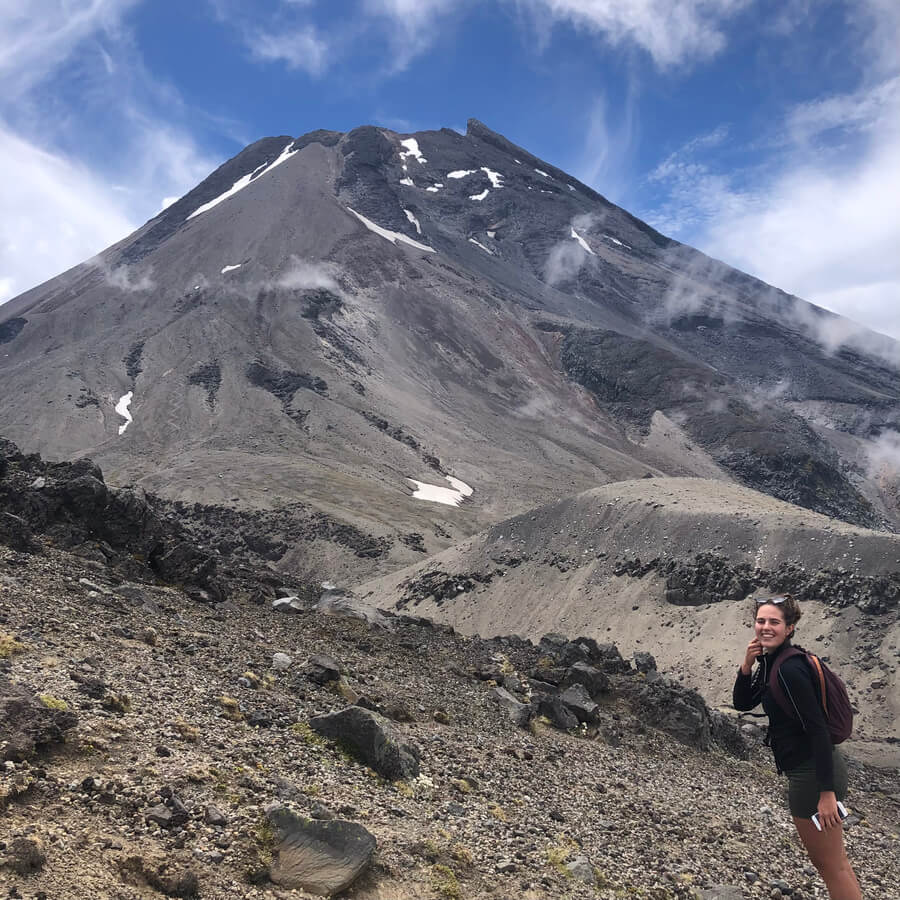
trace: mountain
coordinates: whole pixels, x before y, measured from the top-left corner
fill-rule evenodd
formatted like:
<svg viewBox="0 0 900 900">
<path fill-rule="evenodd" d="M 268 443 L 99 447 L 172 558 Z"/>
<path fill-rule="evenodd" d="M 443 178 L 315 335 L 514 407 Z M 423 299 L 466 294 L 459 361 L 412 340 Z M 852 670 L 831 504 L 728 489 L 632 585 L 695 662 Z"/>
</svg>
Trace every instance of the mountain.
<svg viewBox="0 0 900 900">
<path fill-rule="evenodd" d="M 113 484 L 133 483 L 165 497 L 225 549 L 251 548 L 287 569 L 356 580 L 410 564 L 512 515 L 611 482 L 654 476 L 689 476 L 743 485 L 856 525 L 893 530 L 900 521 L 892 438 L 898 427 L 900 384 L 897 345 L 670 240 L 570 176 L 471 119 L 465 136 L 447 129 L 405 136 L 377 127 L 266 138 L 252 144 L 124 241 L 0 307 L 0 434 L 55 461 L 91 456 Z"/>
</svg>

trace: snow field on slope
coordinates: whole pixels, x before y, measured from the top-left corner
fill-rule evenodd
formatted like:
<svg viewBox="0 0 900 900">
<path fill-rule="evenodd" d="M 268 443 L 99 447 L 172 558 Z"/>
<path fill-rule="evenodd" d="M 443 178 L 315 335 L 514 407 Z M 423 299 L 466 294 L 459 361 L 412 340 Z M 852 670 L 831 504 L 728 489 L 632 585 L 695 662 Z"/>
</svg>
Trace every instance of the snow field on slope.
<svg viewBox="0 0 900 900">
<path fill-rule="evenodd" d="M 285 147 L 285 148 L 277 159 L 267 166 L 264 164 L 235 182 L 230 189 L 207 203 L 199 207 L 187 216 L 187 220 L 206 212 L 237 193 L 255 180 L 254 176 L 259 177 L 269 172 L 299 151 L 290 151 L 293 141 Z"/>
<path fill-rule="evenodd" d="M 394 244 L 398 241 L 402 242 L 421 250 L 428 252 L 436 252 L 433 248 L 418 242 L 411 238 L 400 233 L 391 231 L 376 224 L 351 208 L 346 208 L 370 230 Z"/>
<path fill-rule="evenodd" d="M 448 488 L 419 481 L 411 478 L 406 479 L 417 487 L 412 494 L 413 498 L 455 506 L 459 506 L 463 499 L 473 494 L 473 488 L 460 480 L 450 476 L 444 476 L 451 486 Z"/>
<path fill-rule="evenodd" d="M 125 422 L 118 427 L 118 433 L 120 436 L 124 433 L 128 426 L 133 420 L 129 407 L 133 398 L 133 392 L 130 391 L 121 396 L 115 407 L 115 412 L 126 420 Z"/>
</svg>

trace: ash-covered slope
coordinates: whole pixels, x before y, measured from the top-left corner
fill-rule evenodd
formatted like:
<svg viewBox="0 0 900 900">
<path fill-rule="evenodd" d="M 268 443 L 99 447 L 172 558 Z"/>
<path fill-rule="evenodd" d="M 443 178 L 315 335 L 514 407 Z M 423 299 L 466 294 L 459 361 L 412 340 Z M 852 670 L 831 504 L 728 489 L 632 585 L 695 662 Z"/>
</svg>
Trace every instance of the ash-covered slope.
<svg viewBox="0 0 900 900">
<path fill-rule="evenodd" d="M 713 704 L 729 705 L 734 672 L 747 639 L 751 614 L 746 598 L 756 593 L 790 591 L 803 602 L 797 642 L 829 658 L 847 680 L 860 715 L 855 737 L 874 758 L 900 760 L 900 537 L 847 525 L 739 486 L 698 479 L 643 479 L 605 486 L 507 520 L 422 563 L 362 584 L 355 589 L 366 602 L 436 619 L 464 631 L 484 635 L 515 633 L 533 640 L 550 631 L 605 640 L 612 633 L 626 654 L 649 649 L 666 668 L 679 673 Z"/>
<path fill-rule="evenodd" d="M 827 514 L 874 527 L 898 521 L 892 456 L 881 453 L 897 426 L 900 373 L 879 359 L 893 352 L 891 341 L 867 351 L 827 353 L 819 339 L 842 321 L 669 240 L 584 185 L 472 120 L 465 136 L 448 129 L 405 136 L 374 127 L 259 140 L 134 234 L 95 258 L 8 303 L 0 314 L 0 433 L 53 459 L 92 455 L 116 483 L 135 482 L 175 499 L 220 509 L 276 511 L 297 502 L 370 535 L 376 552 L 366 564 L 381 572 L 410 562 L 508 515 L 607 482 L 663 473 L 735 480 Z M 360 566 L 358 555 L 323 550 L 313 563 L 327 574 Z M 443 504 L 414 497 L 411 478 L 446 488 Z"/>
</svg>

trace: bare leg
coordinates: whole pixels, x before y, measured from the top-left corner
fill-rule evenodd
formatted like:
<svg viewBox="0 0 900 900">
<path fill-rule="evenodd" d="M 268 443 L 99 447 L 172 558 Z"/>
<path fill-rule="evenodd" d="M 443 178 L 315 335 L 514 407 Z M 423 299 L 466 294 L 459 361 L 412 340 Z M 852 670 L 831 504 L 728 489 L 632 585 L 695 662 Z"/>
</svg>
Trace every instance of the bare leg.
<svg viewBox="0 0 900 900">
<path fill-rule="evenodd" d="M 810 819 L 794 817 L 795 826 L 812 862 L 825 882 L 831 900 L 863 900 L 859 884 L 847 857 L 843 840 L 843 830 L 839 825 L 820 832 Z"/>
</svg>

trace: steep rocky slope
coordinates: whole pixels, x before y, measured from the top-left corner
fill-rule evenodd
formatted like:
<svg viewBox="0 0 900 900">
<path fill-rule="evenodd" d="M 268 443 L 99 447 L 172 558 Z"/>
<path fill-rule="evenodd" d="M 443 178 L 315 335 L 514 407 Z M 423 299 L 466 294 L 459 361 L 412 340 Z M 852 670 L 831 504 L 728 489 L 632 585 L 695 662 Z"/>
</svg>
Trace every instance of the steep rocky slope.
<svg viewBox="0 0 900 900">
<path fill-rule="evenodd" d="M 847 679 L 860 712 L 859 752 L 898 763 L 900 753 L 900 539 L 892 535 L 856 528 L 738 486 L 700 479 L 644 479 L 604 486 L 503 522 L 426 561 L 357 586 L 356 590 L 365 601 L 435 618 L 468 633 L 487 635 L 512 632 L 534 639 L 550 630 L 602 639 L 614 633 L 626 652 L 650 648 L 664 666 L 680 674 L 713 704 L 727 704 L 735 665 L 747 640 L 750 611 L 744 599 L 755 593 L 793 591 L 804 603 L 797 641 L 831 659 Z"/>
<path fill-rule="evenodd" d="M 0 770 L 0 876 L 13 897 L 307 897 L 311 894 L 270 883 L 293 857 L 272 826 L 277 809 L 288 808 L 315 822 L 341 821 L 363 826 L 378 843 L 373 861 L 345 895 L 360 900 L 520 897 L 527 898 L 765 898 L 787 895 L 802 900 L 826 897 L 796 844 L 767 750 L 755 743 L 745 761 L 708 742 L 689 692 L 653 672 L 645 658 L 613 667 L 594 722 L 565 733 L 538 719 L 527 730 L 515 725 L 495 698 L 498 682 L 519 693 L 529 673 L 548 673 L 547 659 L 578 646 L 466 638 L 421 620 L 384 618 L 386 629 L 309 610 L 288 614 L 242 600 L 211 606 L 192 600 L 179 589 L 128 582 L 102 564 L 44 546 L 40 556 L 0 550 L 0 751 L 8 760 Z M 845 837 L 868 899 L 893 899 L 900 874 L 895 823 L 900 793 L 898 773 L 852 764 L 854 817 Z M 388 780 L 309 728 L 316 715 L 347 707 L 354 700 L 393 717 L 391 728 L 418 755 L 418 776 Z M 9 714 L 11 698 L 29 690 L 40 696 Z M 655 726 L 675 728 L 707 749 L 677 741 Z M 39 745 L 32 750 L 17 734 L 26 726 Z"/>
</svg>

